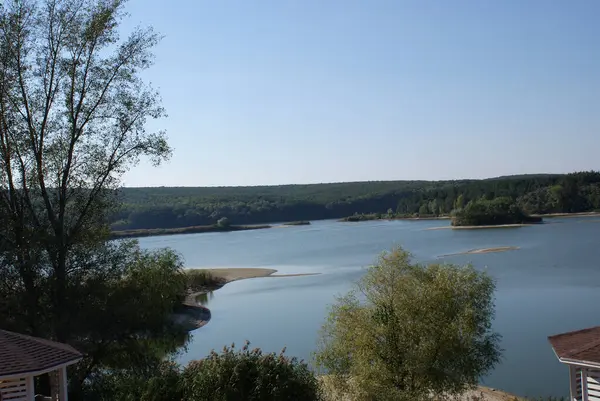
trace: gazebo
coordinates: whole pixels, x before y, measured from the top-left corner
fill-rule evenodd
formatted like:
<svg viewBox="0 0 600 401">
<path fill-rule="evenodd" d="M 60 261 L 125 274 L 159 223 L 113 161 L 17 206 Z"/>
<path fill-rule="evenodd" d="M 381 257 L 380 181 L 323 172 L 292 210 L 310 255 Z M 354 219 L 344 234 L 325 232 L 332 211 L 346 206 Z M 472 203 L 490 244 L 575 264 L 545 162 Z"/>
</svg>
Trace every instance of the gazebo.
<svg viewBox="0 0 600 401">
<path fill-rule="evenodd" d="M 560 362 L 568 365 L 570 376 L 570 401 L 600 401 L 600 326 L 551 336 L 548 338 Z"/>
<path fill-rule="evenodd" d="M 0 401 L 35 401 L 34 377 L 49 373 L 55 390 L 51 401 L 67 401 L 67 374 L 66 367 L 76 363 L 83 358 L 81 354 L 69 345 L 7 331 L 0 330 Z"/>
</svg>

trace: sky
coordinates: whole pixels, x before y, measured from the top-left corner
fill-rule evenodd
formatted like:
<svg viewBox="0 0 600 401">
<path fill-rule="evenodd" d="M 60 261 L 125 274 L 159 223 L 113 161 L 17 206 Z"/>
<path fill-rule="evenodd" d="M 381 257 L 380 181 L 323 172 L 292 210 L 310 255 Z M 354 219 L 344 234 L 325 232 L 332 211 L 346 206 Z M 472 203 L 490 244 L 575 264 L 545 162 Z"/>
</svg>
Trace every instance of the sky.
<svg viewBox="0 0 600 401">
<path fill-rule="evenodd" d="M 130 0 L 125 7 L 131 16 L 121 26 L 124 32 L 136 25 L 152 26 L 165 37 L 155 49 L 156 62 L 142 77 L 159 90 L 169 117 L 148 122 L 147 130 L 166 129 L 174 151 L 171 159 L 156 169 L 144 161 L 124 176 L 125 186 L 213 186 L 289 184 L 351 181 L 481 178 L 513 174 L 570 172 L 600 168 L 600 2 L 596 0 L 453 0 L 236 0 Z"/>
</svg>

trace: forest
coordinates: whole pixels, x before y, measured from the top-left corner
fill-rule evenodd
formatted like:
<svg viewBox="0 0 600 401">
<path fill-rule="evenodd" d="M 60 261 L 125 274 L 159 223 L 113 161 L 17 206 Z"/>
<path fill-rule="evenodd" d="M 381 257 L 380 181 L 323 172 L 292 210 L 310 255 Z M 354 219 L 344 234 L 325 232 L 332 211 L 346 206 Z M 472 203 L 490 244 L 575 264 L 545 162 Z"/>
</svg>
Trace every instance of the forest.
<svg viewBox="0 0 600 401">
<path fill-rule="evenodd" d="M 509 198 L 527 214 L 570 213 L 600 210 L 600 172 L 590 171 L 565 174 L 545 174 L 510 176 L 476 180 L 434 181 L 387 181 L 297 185 L 241 187 L 169 187 L 123 188 L 118 191 L 123 205 L 111 215 L 112 230 L 171 228 L 216 224 L 219 219 L 225 217 L 233 224 L 238 225 L 326 219 L 339 219 L 356 214 L 389 213 L 390 209 L 399 215 L 412 216 L 433 216 L 448 215 L 454 210 L 466 206 L 471 200 Z"/>
<path fill-rule="evenodd" d="M 483 226 L 513 224 L 542 223 L 542 218 L 538 216 L 528 216 L 510 197 L 498 197 L 491 200 L 485 199 L 481 199 L 469 201 L 465 207 L 457 209 L 453 212 L 451 224 L 454 226 Z"/>
</svg>

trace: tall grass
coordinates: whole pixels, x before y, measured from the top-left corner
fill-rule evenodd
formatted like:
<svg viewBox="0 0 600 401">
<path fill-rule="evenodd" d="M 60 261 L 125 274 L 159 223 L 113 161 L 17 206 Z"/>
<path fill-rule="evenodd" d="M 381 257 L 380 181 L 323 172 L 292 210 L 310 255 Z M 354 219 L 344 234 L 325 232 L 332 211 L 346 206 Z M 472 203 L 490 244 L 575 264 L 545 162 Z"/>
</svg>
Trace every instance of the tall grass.
<svg viewBox="0 0 600 401">
<path fill-rule="evenodd" d="M 204 290 L 208 290 L 217 288 L 225 284 L 225 280 L 223 278 L 214 276 L 210 271 L 201 269 L 194 269 L 192 270 L 188 270 L 186 271 L 188 283 L 188 289 L 193 292 Z"/>
</svg>

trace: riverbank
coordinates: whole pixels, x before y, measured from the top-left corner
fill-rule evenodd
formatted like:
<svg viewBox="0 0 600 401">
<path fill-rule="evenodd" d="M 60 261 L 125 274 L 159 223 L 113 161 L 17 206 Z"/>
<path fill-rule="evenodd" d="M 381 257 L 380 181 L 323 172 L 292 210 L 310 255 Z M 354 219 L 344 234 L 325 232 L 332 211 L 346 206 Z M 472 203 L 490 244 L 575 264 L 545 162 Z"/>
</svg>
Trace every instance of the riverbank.
<svg viewBox="0 0 600 401">
<path fill-rule="evenodd" d="M 350 216 L 337 220 L 339 222 L 353 222 L 374 221 L 383 220 L 387 221 L 400 220 L 410 221 L 429 220 L 450 220 L 453 218 L 449 215 L 414 217 L 404 216 L 394 216 L 390 217 L 385 214 L 363 214 Z M 533 214 L 529 217 L 538 218 L 580 217 L 600 217 L 600 212 L 580 212 L 578 213 L 561 213 L 539 214 Z M 538 222 L 533 222 L 514 224 L 472 226 L 456 226 L 453 228 L 462 229 L 485 228 L 508 227 L 520 227 L 543 223 L 543 221 Z M 442 229 L 447 227 L 436 227 L 435 229 Z"/>
<path fill-rule="evenodd" d="M 550 218 L 565 217 L 565 218 L 572 217 L 600 217 L 600 212 L 582 212 L 578 213 L 561 213 L 539 214 L 533 214 L 530 216 L 546 218 Z"/>
<path fill-rule="evenodd" d="M 112 231 L 110 235 L 110 239 L 136 238 L 154 236 L 188 234 L 242 231 L 295 226 L 310 225 L 310 221 L 295 221 L 293 222 L 287 222 L 276 225 L 263 225 L 239 226 L 233 225 L 225 227 L 214 225 L 197 226 L 163 229 L 159 228 L 153 229 L 137 229 Z M 447 220 L 451 219 L 449 215 L 435 216 L 411 217 L 404 216 L 392 217 L 371 217 L 371 215 L 362 215 L 357 218 L 350 216 L 336 221 L 341 222 L 355 222 L 385 220 L 387 221 L 400 220 L 408 221 Z M 542 223 L 526 223 L 522 224 L 487 225 L 477 226 L 449 226 L 428 228 L 425 230 L 452 229 L 478 229 L 523 227 Z M 567 217 L 600 217 L 600 212 L 587 212 L 583 213 L 559 213 L 530 215 L 533 217 L 550 218 Z"/>
<path fill-rule="evenodd" d="M 206 269 L 189 269 L 185 271 L 189 274 L 196 272 L 206 272 L 214 278 L 210 283 L 204 286 L 199 290 L 189 293 L 184 301 L 181 309 L 175 314 L 177 321 L 191 331 L 202 327 L 210 321 L 212 315 L 208 308 L 199 304 L 198 299 L 210 292 L 215 291 L 232 282 L 246 279 L 259 278 L 279 278 L 317 275 L 321 273 L 274 274 L 278 271 L 274 269 L 258 268 L 210 268 Z"/>
<path fill-rule="evenodd" d="M 112 239 L 135 238 L 153 236 L 189 234 L 201 233 L 224 232 L 242 231 L 272 228 L 270 225 L 248 226 L 233 226 L 235 225 L 227 226 L 210 225 L 206 226 L 195 226 L 178 228 L 162 229 L 141 229 L 112 231 L 110 237 Z"/>
</svg>

